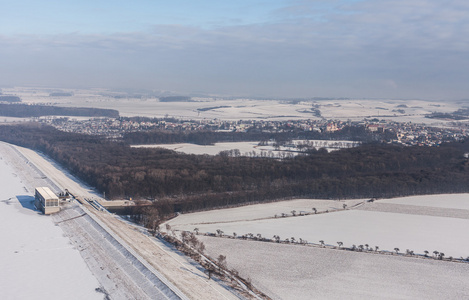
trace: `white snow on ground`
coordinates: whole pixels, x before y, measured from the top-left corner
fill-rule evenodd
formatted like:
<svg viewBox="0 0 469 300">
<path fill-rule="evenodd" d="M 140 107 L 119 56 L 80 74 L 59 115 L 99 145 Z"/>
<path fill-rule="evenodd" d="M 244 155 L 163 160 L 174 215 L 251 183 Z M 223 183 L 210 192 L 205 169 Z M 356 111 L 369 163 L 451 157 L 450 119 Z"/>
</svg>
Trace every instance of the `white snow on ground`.
<svg viewBox="0 0 469 300">
<path fill-rule="evenodd" d="M 427 250 L 432 254 L 435 250 L 456 258 L 469 256 L 469 240 L 465 238 L 469 223 L 469 218 L 463 218 L 459 213 L 464 212 L 469 194 L 450 194 L 399 198 L 376 201 L 359 205 L 357 209 L 340 210 L 344 202 L 350 207 L 364 200 L 335 201 L 303 199 L 262 204 L 181 215 L 167 223 L 174 229 L 191 231 L 195 228 L 199 228 L 200 233 L 209 232 L 215 233 L 218 228 L 226 235 L 232 235 L 234 231 L 238 236 L 249 233 L 269 238 L 278 235 L 284 240 L 294 237 L 297 241 L 301 238 L 316 244 L 321 240 L 330 245 L 336 246 L 339 241 L 346 247 L 368 244 L 372 248 L 378 245 L 380 250 L 394 251 L 397 246 L 402 254 L 408 249 L 420 254 Z M 349 251 L 316 247 L 204 236 L 199 233 L 198 238 L 205 243 L 207 253 L 212 257 L 226 255 L 228 269 L 235 269 L 245 278 L 251 278 L 253 284 L 274 299 L 465 299 L 469 297 L 469 264 L 411 257 Z M 293 217 L 262 219 L 282 212 L 291 215 L 290 211 L 295 209 L 297 213 L 301 210 L 310 211 L 313 206 L 319 211 L 329 210 L 334 212 Z M 360 210 L 368 207 L 380 209 L 380 205 L 390 205 L 391 212 L 369 211 Z M 448 216 L 431 216 L 439 209 Z M 458 213 L 454 218 L 451 213 Z"/>
<path fill-rule="evenodd" d="M 316 208 L 317 212 L 323 212 L 327 210 L 331 211 L 343 208 L 344 203 L 349 207 L 360 203 L 364 200 L 344 200 L 340 201 L 328 200 L 304 199 L 295 199 L 297 200 L 282 201 L 269 203 L 248 205 L 239 207 L 224 209 L 206 211 L 181 215 L 167 222 L 172 226 L 187 225 L 209 223 L 217 223 L 243 221 L 251 220 L 255 219 L 272 218 L 276 215 L 280 217 L 283 213 L 291 216 L 293 210 L 295 210 L 297 215 L 301 212 L 313 213 L 312 208 Z"/>
<path fill-rule="evenodd" d="M 96 235 L 93 230 L 89 231 L 84 227 L 94 224 L 93 222 L 81 223 L 88 217 L 78 217 L 59 224 L 77 247 L 95 276 L 112 299 L 145 299 L 145 295 L 141 296 L 143 290 L 149 291 L 148 285 L 140 280 L 137 273 L 136 277 L 134 271 L 144 273 L 145 276 L 153 276 L 147 272 L 141 269 L 142 264 L 151 264 L 150 268 L 154 268 L 192 299 L 236 299 L 237 295 L 230 293 L 231 289 L 222 283 L 209 279 L 198 264 L 182 255 L 161 241 L 141 233 L 138 227 L 122 222 L 112 214 L 90 210 L 88 215 L 98 219 L 105 226 L 110 228 L 111 235 L 123 241 L 118 245 L 113 242 L 118 252 L 122 252 L 122 243 L 133 248 L 127 251 L 133 251 L 143 258 L 137 263 L 134 258 L 125 255 L 127 259 L 118 258 L 120 254 L 111 253 L 105 242 L 101 243 L 103 235 L 109 236 L 101 228 Z M 0 153 L 8 155 L 9 163 L 18 172 L 18 176 L 24 183 L 24 190 L 31 190 L 30 186 L 55 186 L 66 187 L 73 193 L 82 197 L 89 198 L 97 197 L 94 191 L 83 185 L 74 177 L 62 169 L 54 162 L 29 149 L 14 146 L 4 143 L 0 143 Z M 70 219 L 65 216 L 73 212 L 80 214 L 76 209 L 76 204 L 73 203 L 59 213 L 53 216 L 53 220 Z M 80 299 L 93 299 L 88 296 Z M 154 297 L 150 294 L 149 298 L 158 299 Z M 132 271 L 132 268 L 140 269 Z"/>
<path fill-rule="evenodd" d="M 272 145 L 258 146 L 259 142 L 228 142 L 224 143 L 216 143 L 213 145 L 198 145 L 189 143 L 167 144 L 136 145 L 130 146 L 137 148 L 163 148 L 180 152 L 199 155 L 203 154 L 212 155 L 217 155 L 222 151 L 239 149 L 240 155 L 247 156 L 255 155 L 253 156 L 259 156 L 263 152 L 269 155 L 271 151 L 275 156 L 280 152 L 290 153 L 293 155 L 297 155 L 299 150 L 295 147 L 279 147 L 278 150 Z M 340 147 L 352 147 L 359 144 L 359 142 L 334 140 L 335 141 L 317 140 L 295 140 L 292 142 L 296 145 L 307 142 L 313 145 L 318 145 L 317 148 L 325 148 L 330 151 L 337 149 Z"/>
<path fill-rule="evenodd" d="M 290 213 L 279 207 L 275 208 L 276 202 L 264 211 L 262 205 L 220 210 L 182 215 L 168 222 L 174 229 L 191 231 L 198 227 L 201 233 L 209 232 L 214 233 L 219 229 L 231 236 L 235 231 L 238 236 L 249 233 L 260 234 L 268 239 L 278 234 L 282 239 L 293 237 L 297 240 L 301 238 L 317 245 L 321 239 L 327 244 L 334 245 L 339 241 L 348 247 L 368 244 L 372 247 L 377 246 L 382 250 L 392 251 L 397 248 L 404 252 L 408 249 L 420 254 L 427 250 L 431 253 L 436 250 L 445 253 L 446 257 L 452 256 L 456 258 L 469 256 L 469 239 L 461 238 L 466 235 L 469 224 L 469 219 L 389 212 L 354 210 L 338 211 L 333 213 L 272 219 L 254 220 L 264 217 L 281 212 Z M 342 202 L 334 201 L 328 201 L 332 204 L 339 204 L 335 207 L 341 208 Z M 439 199 L 448 199 L 453 195 L 448 195 Z M 462 195 L 455 195 L 457 199 L 462 199 Z M 230 221 L 240 220 L 235 222 Z"/>
<path fill-rule="evenodd" d="M 6 162 L 0 151 L 0 272 L 0 293 L 2 299 L 103 299 L 103 294 L 95 291 L 100 285 L 87 267 L 79 253 L 64 236 L 62 230 L 53 223 L 50 216 L 41 215 L 33 207 L 33 194 L 28 191 L 14 171 Z"/>
<path fill-rule="evenodd" d="M 220 99 L 215 97 L 193 98 L 194 102 L 159 102 L 156 98 L 140 99 L 124 98 L 118 99 L 111 97 L 111 92 L 104 90 L 73 90 L 74 95 L 69 97 L 49 97 L 49 89 L 21 87 L 3 88 L 4 93 L 14 94 L 22 98 L 24 103 L 46 103 L 60 106 L 77 107 L 113 108 L 118 110 L 122 116 L 171 117 L 186 119 L 196 119 L 251 120 L 255 119 L 270 120 L 319 119 L 312 111 L 313 105 L 321 112 L 321 116 L 326 119 L 334 119 L 359 121 L 366 117 L 406 122 L 444 125 L 451 121 L 425 118 L 425 115 L 435 112 L 451 113 L 461 108 L 461 104 L 454 101 L 395 100 L 360 99 L 342 100 L 332 100 L 298 101 L 237 99 Z"/>
<path fill-rule="evenodd" d="M 200 154 L 217 155 L 221 151 L 239 149 L 242 154 L 253 151 L 253 150 L 257 152 L 264 151 L 271 151 L 275 149 L 271 149 L 265 150 L 266 147 L 261 148 L 257 149 L 258 142 L 238 142 L 234 143 L 217 143 L 214 145 L 199 145 L 187 143 L 169 144 L 140 145 L 131 146 L 137 148 L 163 148 L 176 151 L 181 152 L 188 154 L 193 154 L 202 155 Z"/>
<path fill-rule="evenodd" d="M 464 209 L 469 210 L 469 194 L 443 194 L 439 195 L 412 196 L 399 198 L 378 200 L 381 203 L 387 203 L 408 205 L 425 206 L 432 207 L 443 208 Z"/>
<path fill-rule="evenodd" d="M 221 254 L 226 256 L 227 265 L 229 269 L 236 269 L 243 277 L 252 279 L 253 284 L 274 299 L 399 299 L 469 299 L 469 264 L 397 256 L 366 253 L 302 246 L 208 237 L 199 235 L 199 239 L 206 245 L 206 252 L 212 257 L 217 257 Z"/>
<path fill-rule="evenodd" d="M 233 223 L 201 224 L 197 226 L 202 233 L 207 232 L 215 233 L 219 229 L 230 235 L 235 232 L 239 235 L 250 233 L 255 235 L 260 233 L 263 237 L 272 238 L 275 234 L 284 239 L 293 237 L 297 240 L 301 238 L 318 245 L 321 239 L 327 244 L 335 245 L 339 241 L 343 242 L 344 246 L 348 247 L 368 244 L 372 247 L 377 246 L 382 250 L 392 251 L 397 247 L 402 253 L 409 249 L 421 254 L 427 249 L 430 253 L 435 250 L 445 253 L 446 256 L 465 257 L 469 256 L 469 240 L 461 237 L 466 235 L 469 224 L 469 220 L 413 215 L 377 212 L 361 211 L 355 210 L 335 213 L 286 218 L 252 221 L 244 221 Z M 195 226 L 184 226 L 184 230 L 193 230 Z"/>
</svg>

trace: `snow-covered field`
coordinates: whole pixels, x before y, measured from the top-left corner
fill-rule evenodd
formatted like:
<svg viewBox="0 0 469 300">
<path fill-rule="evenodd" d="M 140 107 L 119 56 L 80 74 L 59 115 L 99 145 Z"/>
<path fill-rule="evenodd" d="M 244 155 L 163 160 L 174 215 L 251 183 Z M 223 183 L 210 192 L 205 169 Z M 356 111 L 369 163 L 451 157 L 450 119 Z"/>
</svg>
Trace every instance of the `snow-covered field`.
<svg viewBox="0 0 469 300">
<path fill-rule="evenodd" d="M 225 254 L 228 268 L 235 269 L 245 278 L 251 278 L 253 284 L 274 299 L 414 299 L 469 299 L 469 264 L 447 262 L 428 259 L 414 258 L 336 250 L 312 247 L 208 237 L 198 235 L 199 239 L 206 245 L 206 252 L 212 257 Z"/>
<path fill-rule="evenodd" d="M 303 200 L 302 206 L 294 202 L 288 208 L 284 206 L 285 202 L 272 203 L 265 206 L 259 205 L 182 215 L 168 222 L 174 229 L 191 231 L 198 227 L 201 233 L 208 232 L 215 233 L 218 229 L 231 236 L 235 232 L 238 236 L 250 233 L 268 238 L 278 235 L 282 239 L 293 237 L 297 240 L 301 239 L 318 244 L 321 239 L 327 244 L 334 245 L 340 241 L 346 247 L 369 244 L 371 248 L 377 246 L 382 250 L 392 251 L 398 247 L 402 253 L 408 249 L 420 254 L 426 250 L 431 253 L 436 250 L 445 253 L 446 257 L 452 256 L 456 258 L 469 256 L 469 240 L 462 238 L 469 227 L 469 218 L 443 216 L 425 215 L 425 207 L 419 210 L 418 214 L 406 213 L 399 213 L 399 206 L 405 209 L 407 205 L 396 205 L 396 210 L 387 212 L 355 209 L 323 214 L 282 218 L 262 219 L 277 214 L 288 213 L 292 210 L 296 210 L 297 214 L 302 210 L 310 212 L 312 207 L 321 208 L 327 207 L 332 212 L 334 207 L 341 209 L 344 202 L 327 200 Z M 423 196 L 419 200 L 425 202 L 425 196 L 430 199 L 429 203 L 435 205 L 438 198 L 441 203 L 447 199 L 454 199 L 446 204 L 440 203 L 441 208 L 455 206 L 458 202 L 460 207 L 466 206 L 469 199 L 468 193 L 461 195 Z M 385 200 L 388 202 L 399 201 L 403 202 L 416 200 L 415 196 L 406 198 Z M 364 207 L 376 205 L 380 203 L 365 203 Z"/>
<path fill-rule="evenodd" d="M 1 299 L 103 299 L 104 295 L 95 291 L 100 285 L 86 265 L 79 253 L 73 246 L 60 228 L 54 225 L 51 217 L 38 214 L 33 205 L 34 196 L 25 186 L 6 160 L 0 151 L 0 273 L 0 289 Z"/>
<path fill-rule="evenodd" d="M 295 146 L 305 142 L 317 148 L 324 148 L 330 151 L 337 149 L 357 146 L 360 142 L 346 141 L 308 140 L 310 141 L 302 140 L 293 140 L 291 146 L 281 146 L 277 148 L 272 145 L 264 145 L 260 146 L 258 142 L 236 142 L 216 143 L 213 145 L 199 145 L 187 143 L 171 144 L 134 145 L 131 147 L 140 148 L 163 148 L 189 154 L 195 154 L 199 155 L 203 154 L 212 155 L 216 155 L 223 151 L 238 149 L 241 156 L 260 156 L 264 153 L 264 156 L 278 156 L 281 152 L 293 155 L 297 155 L 299 150 Z"/>
<path fill-rule="evenodd" d="M 245 221 L 272 218 L 276 215 L 279 217 L 283 214 L 290 215 L 294 209 L 298 215 L 301 212 L 313 213 L 315 207 L 318 213 L 323 212 L 327 210 L 332 211 L 342 209 L 344 204 L 350 207 L 363 202 L 363 200 L 345 200 L 339 201 L 307 199 L 294 199 L 296 200 L 283 201 L 260 204 L 256 204 L 232 208 L 206 211 L 187 214 L 182 214 L 175 218 L 167 222 L 170 226 L 176 227 L 194 225 L 203 224 Z"/>
<path fill-rule="evenodd" d="M 235 232 L 239 235 L 250 233 L 255 235 L 260 234 L 264 237 L 271 238 L 276 235 L 283 239 L 294 237 L 297 240 L 301 239 L 318 244 L 321 239 L 327 244 L 336 245 L 339 240 L 347 247 L 369 244 L 372 248 L 378 245 L 381 250 L 393 251 L 397 246 L 402 253 L 409 249 L 422 255 L 426 249 L 431 253 L 435 250 L 457 258 L 469 256 L 469 240 L 462 238 L 466 233 L 469 226 L 469 220 L 416 215 L 351 210 L 348 211 L 306 216 L 252 221 L 242 221 L 231 223 L 200 224 L 188 226 L 176 226 L 177 229 L 193 230 L 196 226 L 202 233 L 207 232 L 215 233 L 218 228 L 231 236 Z"/>
<path fill-rule="evenodd" d="M 408 249 L 420 254 L 427 250 L 431 256 L 435 250 L 456 258 L 469 256 L 469 241 L 466 237 L 469 224 L 468 194 L 418 196 L 381 200 L 371 203 L 358 200 L 339 201 L 302 199 L 180 215 L 168 222 L 173 230 L 199 230 L 198 238 L 205 244 L 207 253 L 213 257 L 226 255 L 228 268 L 235 268 L 244 278 L 250 278 L 255 286 L 274 299 L 361 299 L 365 298 L 380 299 L 465 299 L 469 297 L 469 264 L 428 259 L 418 256 L 410 257 L 338 250 L 331 247 L 325 248 L 237 239 L 202 236 L 206 232 L 216 233 L 220 229 L 227 235 L 259 234 L 267 239 L 277 235 L 283 240 L 293 238 L 306 240 L 310 243 L 319 244 L 322 239 L 326 245 L 337 246 L 337 242 L 342 242 L 344 247 L 367 245 L 373 249 L 377 246 L 381 250 L 393 252 L 395 247 L 403 254 Z M 271 218 L 276 214 L 306 211 L 310 212 L 313 206 L 320 212 L 330 212 L 304 216 Z M 441 211 L 443 216 L 434 216 L 435 210 Z M 382 204 L 388 211 L 380 211 Z M 348 210 L 342 209 L 345 202 Z"/>
<path fill-rule="evenodd" d="M 388 203 L 408 205 L 423 206 L 441 208 L 458 209 L 462 209 L 469 210 L 469 194 L 444 194 L 440 195 L 435 195 L 413 196 L 399 198 L 378 200 L 381 203 Z"/>
<path fill-rule="evenodd" d="M 311 119 L 320 119 L 313 114 L 313 107 L 321 112 L 321 116 L 326 119 L 353 120 L 361 120 L 365 117 L 369 117 L 406 122 L 433 124 L 444 124 L 448 121 L 424 118 L 424 115 L 434 112 L 451 113 L 465 105 L 454 101 L 395 100 L 360 99 L 346 100 L 320 100 L 302 101 L 276 100 L 228 99 L 222 99 L 215 97 L 198 98 L 194 97 L 192 102 L 159 102 L 157 98 L 146 98 L 142 99 L 130 98 L 113 98 L 111 92 L 104 90 L 69 90 L 75 94 L 70 97 L 50 97 L 49 93 L 55 89 L 16 87 L 15 88 L 2 88 L 4 94 L 18 95 L 26 103 L 43 103 L 73 107 L 83 107 L 110 108 L 117 109 L 122 116 L 172 117 L 186 119 L 219 119 L 228 120 L 253 119 L 276 120 Z"/>
<path fill-rule="evenodd" d="M 140 148 L 163 148 L 176 151 L 181 152 L 188 154 L 195 154 L 199 155 L 203 154 L 212 155 L 217 155 L 221 151 L 238 149 L 243 156 L 246 152 L 256 151 L 258 154 L 262 151 L 272 151 L 273 149 L 266 150 L 257 148 L 258 142 L 237 142 L 235 143 L 217 143 L 214 145 L 199 145 L 187 143 L 169 144 L 138 145 L 134 145 L 131 147 Z"/>
</svg>

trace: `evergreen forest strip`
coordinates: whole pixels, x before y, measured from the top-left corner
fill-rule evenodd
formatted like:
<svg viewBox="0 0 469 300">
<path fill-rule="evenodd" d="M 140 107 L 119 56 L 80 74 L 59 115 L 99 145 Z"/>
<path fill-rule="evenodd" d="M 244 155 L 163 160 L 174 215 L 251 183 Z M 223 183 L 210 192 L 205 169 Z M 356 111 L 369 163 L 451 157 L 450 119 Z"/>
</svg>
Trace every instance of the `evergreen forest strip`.
<svg viewBox="0 0 469 300">
<path fill-rule="evenodd" d="M 46 106 L 44 105 L 11 104 L 0 104 L 0 116 L 13 117 L 30 117 L 53 116 L 75 116 L 98 117 L 106 117 L 115 118 L 119 117 L 119 113 L 117 110 L 109 109 L 89 108 L 69 107 Z"/>
<path fill-rule="evenodd" d="M 33 123 L 18 125 L 0 125 L 0 140 L 43 152 L 67 168 L 72 173 L 112 199 L 131 197 L 135 199 L 152 199 L 161 214 L 170 214 L 175 211 L 185 212 L 298 197 L 330 199 L 341 199 L 375 197 L 379 198 L 421 194 L 456 193 L 469 192 L 469 161 L 464 154 L 469 152 L 469 140 L 444 144 L 439 147 L 409 147 L 377 143 L 331 152 L 323 150 L 309 152 L 308 154 L 282 160 L 256 157 L 235 157 L 182 154 L 159 148 L 132 148 L 124 142 L 111 141 L 97 136 L 61 132 L 49 126 Z"/>
</svg>

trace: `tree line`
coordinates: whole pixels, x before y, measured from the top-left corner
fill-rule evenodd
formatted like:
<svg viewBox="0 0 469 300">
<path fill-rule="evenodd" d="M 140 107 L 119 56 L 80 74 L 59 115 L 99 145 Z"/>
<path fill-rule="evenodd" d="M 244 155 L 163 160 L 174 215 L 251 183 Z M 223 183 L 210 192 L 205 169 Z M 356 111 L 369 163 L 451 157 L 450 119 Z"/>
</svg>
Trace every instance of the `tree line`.
<svg viewBox="0 0 469 300">
<path fill-rule="evenodd" d="M 109 109 L 89 108 L 69 107 L 46 106 L 44 105 L 11 104 L 0 104 L 0 116 L 17 117 L 30 117 L 53 116 L 78 116 L 101 117 L 108 117 L 115 118 L 119 117 L 119 113 L 117 110 Z"/>
<path fill-rule="evenodd" d="M 161 144 L 184 143 L 190 143 L 202 145 L 211 145 L 218 142 L 235 142 L 258 141 L 266 141 L 273 140 L 280 142 L 298 139 L 311 140 L 315 139 L 332 140 L 349 140 L 370 142 L 375 141 L 396 139 L 395 133 L 388 132 L 380 133 L 374 133 L 367 131 L 364 126 L 345 126 L 341 131 L 331 132 L 305 131 L 298 128 L 285 129 L 278 132 L 268 132 L 255 128 L 250 129 L 245 132 L 220 132 L 208 130 L 196 131 L 173 131 L 160 129 L 148 131 L 130 132 L 124 134 L 123 141 L 128 144 Z"/>
<path fill-rule="evenodd" d="M 312 151 L 305 155 L 280 160 L 260 157 L 236 157 L 180 154 L 166 149 L 142 148 L 133 148 L 122 142 L 110 141 L 100 137 L 58 131 L 52 127 L 38 124 L 23 125 L 0 125 L 0 140 L 41 151 L 63 165 L 74 174 L 112 199 L 131 197 L 135 199 L 152 199 L 160 214 L 169 214 L 175 211 L 183 212 L 238 205 L 244 203 L 256 203 L 284 198 L 301 197 L 335 199 L 374 197 L 390 197 L 419 194 L 469 192 L 469 160 L 463 156 L 469 152 L 469 141 L 450 143 L 437 147 L 409 147 L 375 143 L 328 153 L 324 150 Z"/>
</svg>

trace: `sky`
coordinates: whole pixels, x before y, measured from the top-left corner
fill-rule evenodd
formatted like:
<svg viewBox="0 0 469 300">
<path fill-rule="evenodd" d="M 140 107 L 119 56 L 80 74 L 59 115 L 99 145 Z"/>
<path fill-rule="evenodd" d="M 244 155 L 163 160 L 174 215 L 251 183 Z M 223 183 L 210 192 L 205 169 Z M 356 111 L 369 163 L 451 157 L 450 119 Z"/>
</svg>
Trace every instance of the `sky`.
<svg viewBox="0 0 469 300">
<path fill-rule="evenodd" d="M 72 88 L 142 89 L 187 94 L 197 93 L 228 96 L 288 98 L 331 97 L 413 99 L 469 99 L 469 0 L 240 0 L 234 1 L 212 0 L 177 0 L 167 1 L 153 0 L 115 1 L 25 0 L 0 0 L 0 86 L 42 86 Z"/>
</svg>

